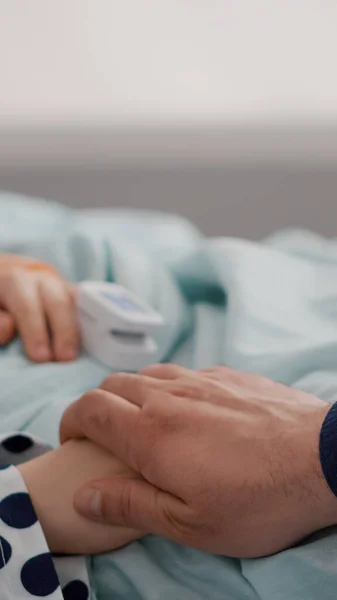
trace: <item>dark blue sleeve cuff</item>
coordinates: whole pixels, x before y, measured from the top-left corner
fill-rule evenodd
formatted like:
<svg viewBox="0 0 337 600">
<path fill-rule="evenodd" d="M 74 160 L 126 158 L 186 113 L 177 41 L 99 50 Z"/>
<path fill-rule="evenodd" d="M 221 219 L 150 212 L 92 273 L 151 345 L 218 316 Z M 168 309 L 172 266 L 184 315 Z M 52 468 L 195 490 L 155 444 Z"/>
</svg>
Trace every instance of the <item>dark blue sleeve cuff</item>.
<svg viewBox="0 0 337 600">
<path fill-rule="evenodd" d="M 323 473 L 330 488 L 336 497 L 337 495 L 337 401 L 331 407 L 325 418 L 321 429 L 319 446 L 320 460 Z"/>
</svg>

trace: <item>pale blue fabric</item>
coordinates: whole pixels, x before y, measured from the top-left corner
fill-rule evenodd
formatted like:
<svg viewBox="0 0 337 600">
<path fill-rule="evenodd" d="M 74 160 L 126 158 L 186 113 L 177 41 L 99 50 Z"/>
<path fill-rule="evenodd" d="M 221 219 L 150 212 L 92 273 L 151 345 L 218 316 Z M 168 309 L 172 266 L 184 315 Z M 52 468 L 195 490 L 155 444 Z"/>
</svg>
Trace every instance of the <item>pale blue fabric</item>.
<svg viewBox="0 0 337 600">
<path fill-rule="evenodd" d="M 319 395 L 329 402 L 337 400 L 337 243 L 303 232 L 283 232 L 261 244 L 233 239 L 205 239 L 187 222 L 177 217 L 145 212 L 138 213 L 120 210 L 75 212 L 57 205 L 3 194 L 0 198 L 0 251 L 21 252 L 48 260 L 74 281 L 85 278 L 115 280 L 131 288 L 164 314 L 166 327 L 158 337 L 159 347 L 158 360 L 170 360 L 191 367 L 226 364 L 236 368 L 260 373 Z M 337 534 L 331 530 L 318 534 L 298 547 L 265 559 L 240 561 L 194 551 L 156 537 L 150 536 L 123 549 L 92 560 L 92 580 L 99 600 L 311 600 L 336 598 L 337 582 Z M 56 445 L 59 419 L 65 407 L 82 393 L 100 383 L 108 370 L 84 355 L 73 364 L 31 365 L 24 356 L 19 342 L 15 342 L 1 351 L 0 396 L 1 432 L 24 428 Z"/>
</svg>

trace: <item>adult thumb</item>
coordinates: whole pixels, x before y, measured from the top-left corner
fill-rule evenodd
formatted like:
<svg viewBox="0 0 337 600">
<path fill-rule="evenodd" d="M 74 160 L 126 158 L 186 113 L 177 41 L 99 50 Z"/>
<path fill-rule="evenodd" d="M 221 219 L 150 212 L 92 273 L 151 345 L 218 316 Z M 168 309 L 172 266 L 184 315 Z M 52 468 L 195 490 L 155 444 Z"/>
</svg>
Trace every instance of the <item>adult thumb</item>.
<svg viewBox="0 0 337 600">
<path fill-rule="evenodd" d="M 186 505 L 178 498 L 160 490 L 146 481 L 136 478 L 111 477 L 111 478 L 92 482 L 78 491 L 75 496 L 74 503 L 75 510 L 85 518 L 102 522 L 110 525 L 130 527 L 148 533 L 152 533 L 180 541 L 179 531 L 174 524 L 180 521 L 179 514 L 183 515 L 186 510 Z"/>
</svg>

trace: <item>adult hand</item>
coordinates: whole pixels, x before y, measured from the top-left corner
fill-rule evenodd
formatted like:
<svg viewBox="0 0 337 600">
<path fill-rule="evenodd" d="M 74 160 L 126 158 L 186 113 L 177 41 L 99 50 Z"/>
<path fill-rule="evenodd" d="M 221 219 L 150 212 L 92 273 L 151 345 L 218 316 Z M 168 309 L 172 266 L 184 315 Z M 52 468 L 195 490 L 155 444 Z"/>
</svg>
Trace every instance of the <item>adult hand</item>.
<svg viewBox="0 0 337 600">
<path fill-rule="evenodd" d="M 27 356 L 32 360 L 38 362 L 44 362 L 52 360 L 66 361 L 76 359 L 79 343 L 76 317 L 71 288 L 53 268 L 41 262 L 30 260 L 23 256 L 7 254 L 1 254 L 0 262 L 0 346 L 9 343 L 18 332 L 22 338 Z"/>
<path fill-rule="evenodd" d="M 172 365 L 150 367 L 140 375 L 116 374 L 105 380 L 100 389 L 86 394 L 66 410 L 61 426 L 61 440 L 86 437 L 109 450 L 136 472 L 135 476 L 107 478 L 92 482 L 75 495 L 75 508 L 84 516 L 111 524 L 124 525 L 166 537 L 188 546 L 223 554 L 241 557 L 268 555 L 290 546 L 314 531 L 337 523 L 337 501 L 326 484 L 321 470 L 318 450 L 320 429 L 328 409 L 327 405 L 315 397 L 256 376 L 222 367 L 196 372 Z"/>
</svg>

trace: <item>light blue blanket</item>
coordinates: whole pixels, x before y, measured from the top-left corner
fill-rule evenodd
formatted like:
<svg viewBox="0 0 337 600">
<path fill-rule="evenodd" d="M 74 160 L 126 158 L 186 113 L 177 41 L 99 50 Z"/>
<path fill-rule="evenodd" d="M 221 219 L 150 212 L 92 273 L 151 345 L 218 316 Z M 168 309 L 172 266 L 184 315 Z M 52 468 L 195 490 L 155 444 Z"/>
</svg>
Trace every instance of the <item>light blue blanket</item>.
<svg viewBox="0 0 337 600">
<path fill-rule="evenodd" d="M 42 258 L 53 263 L 70 279 L 75 281 L 85 278 L 115 280 L 137 292 L 164 315 L 166 326 L 158 338 L 159 345 L 158 360 L 170 360 L 194 368 L 225 363 L 238 369 L 262 373 L 285 383 L 310 391 L 331 402 L 337 399 L 337 243 L 297 231 L 280 234 L 261 244 L 234 239 L 205 239 L 188 223 L 178 217 L 113 210 L 75 212 L 57 205 L 3 194 L 0 198 L 0 251 L 18 252 Z M 157 537 L 150 536 L 119 551 L 94 558 L 92 562 L 92 581 L 98 600 L 299 600 L 335 599 L 337 592 L 337 534 L 331 529 L 313 537 L 298 547 L 269 558 L 239 561 L 187 549 Z M 73 364 L 32 365 L 25 358 L 18 340 L 1 351 L 0 388 L 0 430 L 26 429 L 56 445 L 59 419 L 65 407 L 83 392 L 99 384 L 108 371 L 85 355 Z"/>
</svg>

